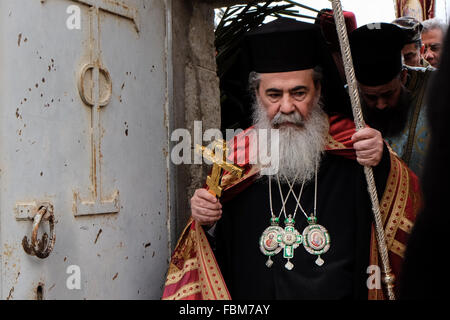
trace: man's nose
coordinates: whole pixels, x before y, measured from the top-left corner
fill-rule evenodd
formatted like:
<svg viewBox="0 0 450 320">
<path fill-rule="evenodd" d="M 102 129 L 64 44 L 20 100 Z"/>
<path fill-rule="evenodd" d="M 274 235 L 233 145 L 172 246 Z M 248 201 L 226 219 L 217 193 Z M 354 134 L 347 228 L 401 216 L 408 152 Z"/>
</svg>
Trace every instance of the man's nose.
<svg viewBox="0 0 450 320">
<path fill-rule="evenodd" d="M 426 48 L 424 54 L 424 58 L 427 60 L 431 58 L 433 58 L 433 54 L 431 49 L 430 48 Z"/>
<path fill-rule="evenodd" d="M 282 99 L 280 101 L 280 112 L 282 112 L 284 114 L 290 114 L 294 112 L 296 110 L 294 102 L 289 95 L 283 95 Z"/>
<path fill-rule="evenodd" d="M 379 97 L 377 100 L 376 107 L 377 108 L 381 110 L 385 109 L 387 106 L 387 101 L 383 98 Z"/>
</svg>

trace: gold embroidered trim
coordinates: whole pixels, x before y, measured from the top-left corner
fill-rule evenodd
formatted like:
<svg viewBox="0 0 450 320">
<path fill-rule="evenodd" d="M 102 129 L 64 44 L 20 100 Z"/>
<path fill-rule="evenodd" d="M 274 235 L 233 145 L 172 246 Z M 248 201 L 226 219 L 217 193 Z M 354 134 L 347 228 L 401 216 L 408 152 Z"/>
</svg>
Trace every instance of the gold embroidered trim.
<svg viewBox="0 0 450 320">
<path fill-rule="evenodd" d="M 410 220 L 405 217 L 400 221 L 399 229 L 409 234 L 411 233 L 414 223 Z"/>
<path fill-rule="evenodd" d="M 216 262 L 212 250 L 209 245 L 208 241 L 204 232 L 202 228 L 197 228 L 196 231 L 198 233 L 200 258 L 203 263 L 201 265 L 199 261 L 199 267 L 202 266 L 199 270 L 199 276 L 202 283 L 209 283 L 211 287 L 211 291 L 205 284 L 201 287 L 203 300 L 231 300 L 223 279 L 218 268 L 216 268 Z"/>
<path fill-rule="evenodd" d="M 166 282 L 166 286 L 170 285 L 179 281 L 183 276 L 186 272 L 194 270 L 197 268 L 197 261 L 196 257 L 191 259 L 187 260 L 184 265 L 183 269 L 177 272 L 170 274 L 170 278 L 169 275 Z"/>
<path fill-rule="evenodd" d="M 346 146 L 344 144 L 337 141 L 329 134 L 328 133 L 327 142 L 327 146 L 331 149 L 346 149 Z"/>
<path fill-rule="evenodd" d="M 182 287 L 174 294 L 168 297 L 164 298 L 164 300 L 180 300 L 188 296 L 192 295 L 201 291 L 200 285 L 197 283 L 191 283 Z"/>
<path fill-rule="evenodd" d="M 397 158 L 401 158 L 399 156 L 392 148 L 386 140 L 384 140 L 388 149 L 390 153 L 394 154 Z"/>
<path fill-rule="evenodd" d="M 396 240 L 394 240 L 391 247 L 390 251 L 398 255 L 403 258 L 405 253 L 406 247 L 405 245 Z"/>
<path fill-rule="evenodd" d="M 401 168 L 401 178 L 398 184 L 398 193 L 392 208 L 392 213 L 386 226 L 385 230 L 387 245 L 388 249 L 390 249 L 394 240 L 394 238 L 401 220 L 404 218 L 409 186 L 409 177 L 408 172 L 406 167 Z"/>
<path fill-rule="evenodd" d="M 190 238 L 192 246 L 190 248 L 198 253 L 194 258 L 190 258 L 183 262 L 183 268 L 180 270 L 176 265 L 171 262 L 165 285 L 176 284 L 188 272 L 197 270 L 198 274 L 198 280 L 194 281 L 183 286 L 179 289 L 173 295 L 163 298 L 163 300 L 180 300 L 192 295 L 200 293 L 203 300 L 210 300 L 214 299 L 227 300 L 231 299 L 222 276 L 216 262 L 215 258 L 204 231 L 201 226 L 195 226 L 196 229 L 188 230 L 191 226 L 192 220 L 190 220 L 183 236 L 188 236 L 188 232 L 195 232 Z M 185 245 L 177 250 L 188 251 Z M 181 244 L 179 240 L 177 247 Z"/>
<path fill-rule="evenodd" d="M 382 222 L 384 226 L 387 217 L 387 213 L 390 209 L 394 199 L 394 195 L 396 190 L 401 170 L 400 169 L 400 164 L 398 159 L 394 155 L 390 154 L 391 169 L 391 173 L 388 178 L 384 193 L 380 203 L 380 212 L 382 216 Z"/>
</svg>

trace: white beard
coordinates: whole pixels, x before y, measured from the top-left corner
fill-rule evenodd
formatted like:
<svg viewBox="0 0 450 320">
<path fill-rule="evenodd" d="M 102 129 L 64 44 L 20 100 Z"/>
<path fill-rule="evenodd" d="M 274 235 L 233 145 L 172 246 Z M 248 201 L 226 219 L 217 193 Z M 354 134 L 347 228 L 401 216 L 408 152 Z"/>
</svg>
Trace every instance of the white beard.
<svg viewBox="0 0 450 320">
<path fill-rule="evenodd" d="M 317 170 L 324 151 L 329 128 L 329 124 L 327 116 L 321 107 L 321 102 L 317 101 L 314 106 L 307 120 L 302 117 L 298 112 L 288 115 L 279 113 L 270 121 L 264 108 L 257 99 L 254 104 L 253 122 L 256 129 L 279 129 L 279 155 L 277 172 L 281 180 L 288 179 L 291 183 L 296 182 L 306 182 L 313 179 L 317 164 Z M 294 123 L 296 126 L 278 125 L 286 122 Z M 271 145 L 271 136 L 269 133 L 268 138 L 268 145 Z M 261 170 L 263 166 L 257 164 Z M 274 174 L 270 178 L 275 179 Z"/>
</svg>

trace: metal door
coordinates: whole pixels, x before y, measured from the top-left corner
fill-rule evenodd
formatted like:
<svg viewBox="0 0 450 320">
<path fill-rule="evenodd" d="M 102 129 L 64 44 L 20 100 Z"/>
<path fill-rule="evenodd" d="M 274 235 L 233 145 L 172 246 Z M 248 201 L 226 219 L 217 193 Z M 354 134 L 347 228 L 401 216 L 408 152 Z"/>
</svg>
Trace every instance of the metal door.
<svg viewBox="0 0 450 320">
<path fill-rule="evenodd" d="M 168 218 L 169 212 L 167 142 L 168 81 L 167 64 L 167 25 L 168 11 L 164 0 L 20 0 L 1 0 L 0 5 L 0 231 L 1 250 L 0 281 L 1 299 L 158 299 L 161 294 L 169 255 Z M 51 240 L 49 215 L 52 208 L 54 219 L 55 245 L 47 258 L 39 258 L 32 251 L 25 253 L 23 242 L 29 244 L 33 228 L 38 231 L 36 239 L 42 239 L 44 233 L 48 233 L 47 247 Z M 47 208 L 40 224 L 36 223 L 36 214 L 40 208 Z"/>
</svg>

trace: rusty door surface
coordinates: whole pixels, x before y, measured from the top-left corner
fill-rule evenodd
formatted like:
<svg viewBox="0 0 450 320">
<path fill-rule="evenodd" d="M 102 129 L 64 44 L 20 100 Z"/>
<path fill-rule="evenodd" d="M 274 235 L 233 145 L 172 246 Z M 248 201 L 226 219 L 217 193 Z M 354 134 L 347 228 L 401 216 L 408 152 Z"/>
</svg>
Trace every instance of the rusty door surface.
<svg viewBox="0 0 450 320">
<path fill-rule="evenodd" d="M 167 113 L 170 109 L 169 92 L 167 22 L 170 17 L 169 1 L 160 0 L 1 0 L 0 5 L 0 242 L 0 286 L 2 299 L 160 299 L 169 256 L 169 202 L 167 144 Z"/>
</svg>

